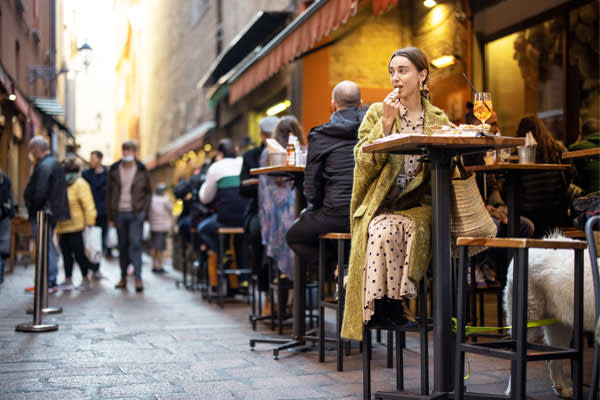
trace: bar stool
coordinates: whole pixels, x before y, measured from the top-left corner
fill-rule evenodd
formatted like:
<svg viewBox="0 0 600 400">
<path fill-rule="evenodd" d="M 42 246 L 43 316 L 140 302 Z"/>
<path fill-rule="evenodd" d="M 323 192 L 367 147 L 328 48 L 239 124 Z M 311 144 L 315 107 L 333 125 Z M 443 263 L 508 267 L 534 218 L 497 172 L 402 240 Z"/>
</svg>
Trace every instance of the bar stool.
<svg viewBox="0 0 600 400">
<path fill-rule="evenodd" d="M 514 399 L 526 399 L 526 362 L 531 361 L 573 359 L 573 385 L 575 398 L 581 398 L 582 376 L 583 310 L 583 251 L 587 245 L 581 241 L 553 241 L 536 239 L 502 238 L 487 239 L 467 237 L 457 238 L 457 244 L 459 251 L 459 271 L 456 340 L 455 399 L 462 400 L 467 395 L 469 399 L 490 399 L 490 394 L 466 393 L 463 375 L 465 358 L 465 353 L 469 352 L 487 356 L 511 360 L 511 394 Z M 575 254 L 574 283 L 574 321 L 573 348 L 568 349 L 527 342 L 528 259 L 528 248 L 561 249 L 573 249 Z M 467 344 L 465 335 L 466 313 L 466 263 L 469 246 L 508 248 L 516 249 L 513 272 L 513 299 L 512 338 L 508 340 Z M 526 350 L 533 350 L 529 354 Z"/>
<path fill-rule="evenodd" d="M 396 348 L 396 388 L 400 391 L 404 390 L 403 357 L 403 352 L 406 332 L 419 332 L 420 348 L 421 390 L 421 395 L 427 395 L 429 391 L 428 331 L 433 329 L 431 318 L 427 314 L 427 284 L 425 276 L 418 284 L 418 297 L 420 300 L 417 305 L 418 311 L 416 316 L 417 324 L 404 326 L 395 324 L 391 321 L 385 324 L 378 324 L 370 322 L 364 326 L 363 335 L 363 398 L 366 400 L 371 398 L 371 369 L 370 364 L 372 357 L 372 342 L 371 331 L 374 329 L 382 329 L 388 331 L 388 366 L 390 361 L 390 345 L 392 333 L 395 334 Z M 404 395 L 392 392 L 387 392 L 379 391 L 375 393 L 375 399 L 389 399 L 404 398 Z"/>
<path fill-rule="evenodd" d="M 345 243 L 350 241 L 351 237 L 350 233 L 328 233 L 319 235 L 319 265 L 318 269 L 319 279 L 318 283 L 319 291 L 319 362 L 324 362 L 325 354 L 325 342 L 332 342 L 336 343 L 337 364 L 337 371 L 343 371 L 343 346 L 345 342 L 347 346 L 347 354 L 349 349 L 349 341 L 345 340 L 341 338 L 341 328 L 343 317 L 345 294 L 344 286 L 343 282 L 344 278 L 344 273 Z M 336 284 L 338 299 L 326 299 L 325 294 L 326 240 L 337 240 L 337 259 L 338 271 Z M 324 312 L 325 308 L 336 309 L 336 338 L 325 338 L 325 323 Z"/>
<path fill-rule="evenodd" d="M 217 274 L 217 293 L 219 306 L 224 309 L 224 300 L 225 296 L 224 289 L 224 284 L 223 280 L 226 275 L 232 275 L 239 276 L 243 274 L 250 274 L 251 270 L 248 268 L 239 268 L 235 269 L 231 268 L 227 269 L 225 267 L 225 246 L 224 241 L 226 236 L 229 236 L 230 240 L 230 247 L 235 255 L 234 245 L 233 244 L 235 235 L 243 235 L 245 230 L 241 227 L 218 227 L 219 249 L 219 266 Z"/>
<path fill-rule="evenodd" d="M 585 231 L 590 257 L 590 264 L 592 268 L 592 274 L 594 285 L 595 321 L 598 321 L 600 317 L 600 275 L 598 269 L 598 251 L 594 234 L 594 229 L 596 225 L 600 224 L 600 216 L 593 216 L 586 221 Z M 592 378 L 588 400 L 595 400 L 598 389 L 598 385 L 600 370 L 600 344 L 594 339 L 594 354 Z"/>
</svg>

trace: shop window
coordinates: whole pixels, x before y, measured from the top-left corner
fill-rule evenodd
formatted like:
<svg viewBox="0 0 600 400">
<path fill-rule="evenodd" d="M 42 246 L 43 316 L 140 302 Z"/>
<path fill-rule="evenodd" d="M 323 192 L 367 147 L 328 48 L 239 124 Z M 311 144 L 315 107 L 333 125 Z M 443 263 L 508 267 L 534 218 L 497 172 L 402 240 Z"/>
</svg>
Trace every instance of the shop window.
<svg viewBox="0 0 600 400">
<path fill-rule="evenodd" d="M 598 2 L 593 2 L 569 12 L 568 16 L 560 15 L 525 29 L 487 43 L 485 47 L 486 89 L 492 93 L 494 108 L 498 116 L 500 131 L 506 135 L 514 135 L 519 122 L 522 117 L 529 114 L 536 114 L 544 122 L 555 138 L 568 145 L 577 139 L 579 127 L 589 118 L 598 118 L 600 113 L 599 97 Z"/>
<path fill-rule="evenodd" d="M 485 49 L 486 59 L 487 89 L 491 92 L 494 108 L 498 116 L 500 129 L 505 135 L 514 135 L 521 118 L 528 114 L 535 114 L 542 119 L 557 138 L 564 139 L 565 121 L 562 69 L 561 23 L 557 18 L 504 37 L 487 44 Z"/>
</svg>

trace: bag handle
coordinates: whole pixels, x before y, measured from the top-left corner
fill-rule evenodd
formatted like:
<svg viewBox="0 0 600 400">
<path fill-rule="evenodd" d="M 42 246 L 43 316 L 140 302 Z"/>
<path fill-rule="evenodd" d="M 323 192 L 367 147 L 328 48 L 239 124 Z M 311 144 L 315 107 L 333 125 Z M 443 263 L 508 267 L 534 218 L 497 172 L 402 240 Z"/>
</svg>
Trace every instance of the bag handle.
<svg viewBox="0 0 600 400">
<path fill-rule="evenodd" d="M 459 176 L 462 180 L 470 178 L 470 176 L 474 173 L 466 171 L 463 160 L 462 155 L 460 155 L 454 159 L 454 166 L 458 171 Z"/>
</svg>

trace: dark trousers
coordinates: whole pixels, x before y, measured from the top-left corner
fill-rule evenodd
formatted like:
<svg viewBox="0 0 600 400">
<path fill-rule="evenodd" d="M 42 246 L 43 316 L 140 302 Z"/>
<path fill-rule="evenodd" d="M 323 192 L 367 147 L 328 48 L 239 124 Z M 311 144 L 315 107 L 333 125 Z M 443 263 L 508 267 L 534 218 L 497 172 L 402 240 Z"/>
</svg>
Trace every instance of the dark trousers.
<svg viewBox="0 0 600 400">
<path fill-rule="evenodd" d="M 85 253 L 85 249 L 83 240 L 82 231 L 78 231 L 76 232 L 64 233 L 59 235 L 59 245 L 62 253 L 65 272 L 65 278 L 72 278 L 74 260 L 76 260 L 80 268 L 83 277 L 87 277 L 88 269 L 92 266 Z"/>
<path fill-rule="evenodd" d="M 116 218 L 116 225 L 119 243 L 119 259 L 121 270 L 121 276 L 124 277 L 127 275 L 127 268 L 130 263 L 134 266 L 135 276 L 137 279 L 141 279 L 142 266 L 141 249 L 143 230 L 143 223 L 145 219 L 145 212 L 141 212 L 137 215 L 129 211 L 119 211 Z"/>
<path fill-rule="evenodd" d="M 95 226 L 100 227 L 102 231 L 102 251 L 104 255 L 110 255 L 111 251 L 106 245 L 106 238 L 108 227 L 108 220 L 106 215 L 98 215 L 96 218 Z"/>
<path fill-rule="evenodd" d="M 226 225 L 221 224 L 217 221 L 218 215 L 215 213 L 198 224 L 197 231 L 198 237 L 201 243 L 205 244 L 210 251 L 218 252 L 218 229 L 221 227 L 225 227 Z M 246 268 L 247 264 L 247 260 L 246 253 L 243 248 L 243 238 L 236 234 L 234 238 L 234 243 L 237 256 L 238 267 Z"/>
<path fill-rule="evenodd" d="M 318 265 L 319 247 L 319 242 L 318 235 L 325 233 L 332 232 L 347 233 L 350 229 L 349 216 L 333 216 L 324 213 L 322 209 L 304 209 L 299 217 L 288 231 L 286 237 L 287 243 L 294 253 L 310 266 Z M 327 254 L 334 254 L 328 250 Z"/>
<path fill-rule="evenodd" d="M 254 214 L 246 216 L 245 237 L 248 250 L 248 257 L 252 271 L 258 276 L 258 287 L 260 291 L 267 291 L 269 286 L 268 275 L 268 267 L 265 262 L 264 255 L 264 248 L 262 244 L 261 229 L 258 214 Z"/>
</svg>

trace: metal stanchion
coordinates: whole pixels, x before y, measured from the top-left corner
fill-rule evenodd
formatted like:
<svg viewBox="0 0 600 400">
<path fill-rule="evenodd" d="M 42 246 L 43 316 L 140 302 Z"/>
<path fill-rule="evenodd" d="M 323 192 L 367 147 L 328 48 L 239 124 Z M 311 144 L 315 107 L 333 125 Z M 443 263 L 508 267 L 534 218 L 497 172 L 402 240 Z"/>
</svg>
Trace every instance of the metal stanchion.
<svg viewBox="0 0 600 400">
<path fill-rule="evenodd" d="M 44 304 L 44 293 L 47 299 L 48 247 L 49 243 L 48 214 L 39 210 L 36 217 L 36 223 L 37 227 L 36 234 L 36 258 L 35 281 L 34 299 L 33 308 L 33 322 L 19 324 L 15 326 L 16 331 L 27 332 L 44 332 L 58 330 L 58 324 L 42 324 L 42 312 Z"/>
</svg>

